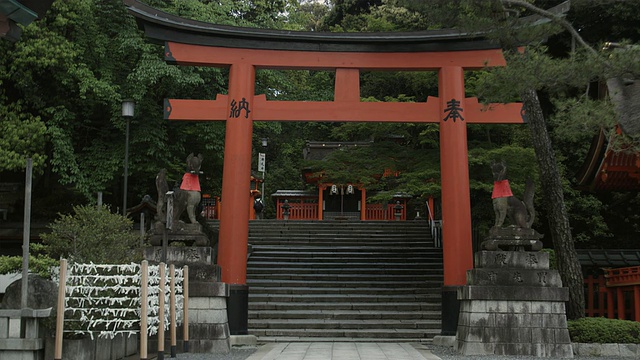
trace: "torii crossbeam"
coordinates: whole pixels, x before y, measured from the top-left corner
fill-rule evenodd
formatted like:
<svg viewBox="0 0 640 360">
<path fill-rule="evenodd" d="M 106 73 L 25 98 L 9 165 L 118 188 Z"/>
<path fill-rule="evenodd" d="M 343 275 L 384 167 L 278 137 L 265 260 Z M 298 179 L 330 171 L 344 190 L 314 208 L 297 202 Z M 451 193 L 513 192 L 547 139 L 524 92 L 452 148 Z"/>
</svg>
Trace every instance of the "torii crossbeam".
<svg viewBox="0 0 640 360">
<path fill-rule="evenodd" d="M 440 124 L 444 280 L 443 297 L 443 335 L 455 334 L 457 320 L 445 330 L 446 317 L 457 317 L 456 287 L 466 284 L 466 271 L 473 268 L 467 141 L 466 123 L 522 123 L 521 103 L 481 105 L 475 98 L 465 98 L 464 71 L 506 65 L 501 49 L 490 41 L 476 36 L 444 31 L 434 32 L 384 34 L 331 34 L 278 32 L 269 30 L 222 27 L 179 18 L 145 6 L 134 0 L 124 0 L 150 38 L 165 42 L 165 60 L 178 65 L 226 67 L 230 69 L 228 95 L 217 95 L 216 100 L 165 100 L 165 118 L 178 121 L 226 121 L 226 130 L 218 261 L 222 271 L 222 280 L 237 287 L 242 292 L 236 300 L 246 302 L 246 266 L 249 216 L 249 204 L 246 184 L 251 172 L 252 121 L 407 122 L 426 122 Z M 264 95 L 255 95 L 255 69 L 326 69 L 336 71 L 334 101 L 326 102 L 306 101 L 268 101 Z M 406 103 L 360 102 L 360 70 L 438 71 L 439 77 L 439 94 L 422 103 Z M 238 334 L 246 333 L 246 313 L 244 319 L 231 320 L 240 322 Z"/>
</svg>

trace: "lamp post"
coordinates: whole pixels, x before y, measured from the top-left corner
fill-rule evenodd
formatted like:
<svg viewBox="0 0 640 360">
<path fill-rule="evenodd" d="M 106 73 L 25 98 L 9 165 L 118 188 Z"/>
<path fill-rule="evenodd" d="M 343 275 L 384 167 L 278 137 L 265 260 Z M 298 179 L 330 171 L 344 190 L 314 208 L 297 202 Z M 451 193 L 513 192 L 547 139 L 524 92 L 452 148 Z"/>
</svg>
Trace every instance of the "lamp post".
<svg viewBox="0 0 640 360">
<path fill-rule="evenodd" d="M 127 99 L 122 101 L 122 117 L 124 117 L 126 121 L 125 142 L 124 174 L 124 180 L 123 203 L 123 216 L 126 216 L 127 203 L 128 181 L 128 166 L 129 144 L 129 135 L 130 121 L 134 114 L 135 103 L 132 99 Z"/>
</svg>

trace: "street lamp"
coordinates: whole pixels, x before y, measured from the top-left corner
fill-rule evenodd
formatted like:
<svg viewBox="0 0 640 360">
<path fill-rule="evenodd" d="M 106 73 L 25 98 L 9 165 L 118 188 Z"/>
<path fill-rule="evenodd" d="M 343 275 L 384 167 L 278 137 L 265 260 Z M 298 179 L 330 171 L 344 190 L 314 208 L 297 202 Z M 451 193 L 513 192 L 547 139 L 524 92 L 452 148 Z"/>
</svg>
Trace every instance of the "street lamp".
<svg viewBox="0 0 640 360">
<path fill-rule="evenodd" d="M 123 216 L 126 216 L 127 202 L 128 180 L 128 165 L 129 143 L 129 135 L 130 121 L 134 114 L 135 103 L 132 99 L 127 99 L 122 101 L 122 117 L 124 117 L 126 121 L 125 142 L 124 174 L 124 183 L 123 206 Z"/>
</svg>

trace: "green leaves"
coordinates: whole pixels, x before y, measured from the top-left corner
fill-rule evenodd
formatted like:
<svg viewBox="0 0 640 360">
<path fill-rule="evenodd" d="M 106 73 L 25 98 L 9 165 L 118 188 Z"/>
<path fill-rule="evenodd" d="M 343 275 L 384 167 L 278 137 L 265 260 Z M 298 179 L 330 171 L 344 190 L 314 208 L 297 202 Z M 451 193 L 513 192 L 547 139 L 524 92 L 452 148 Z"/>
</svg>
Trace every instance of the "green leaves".
<svg viewBox="0 0 640 360">
<path fill-rule="evenodd" d="M 54 258 L 64 257 L 80 263 L 98 263 L 121 264 L 128 263 L 136 260 L 142 254 L 138 254 L 134 251 L 139 245 L 140 241 L 139 236 L 133 231 L 133 224 L 131 220 L 120 215 L 111 213 L 108 207 L 89 206 L 74 206 L 74 215 L 67 215 L 61 214 L 59 218 L 50 225 L 51 232 L 40 235 L 47 247 L 48 255 Z"/>
<path fill-rule="evenodd" d="M 15 170 L 20 171 L 24 169 L 26 165 L 26 158 L 32 158 L 34 169 L 38 170 L 42 170 L 46 157 L 44 153 L 46 127 L 39 117 L 32 116 L 28 113 L 22 112 L 22 107 L 18 103 L 7 106 L 0 104 L 0 171 Z"/>
</svg>

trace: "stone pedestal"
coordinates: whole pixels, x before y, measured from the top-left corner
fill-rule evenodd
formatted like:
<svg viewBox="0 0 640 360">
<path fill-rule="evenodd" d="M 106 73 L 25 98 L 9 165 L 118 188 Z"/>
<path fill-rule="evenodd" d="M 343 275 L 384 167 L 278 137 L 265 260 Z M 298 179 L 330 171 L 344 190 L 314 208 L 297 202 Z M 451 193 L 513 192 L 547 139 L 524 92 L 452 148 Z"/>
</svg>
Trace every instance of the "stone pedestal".
<svg viewBox="0 0 640 360">
<path fill-rule="evenodd" d="M 229 285 L 220 282 L 202 281 L 194 281 L 189 284 L 190 297 L 189 300 L 189 351 L 195 353 L 227 353 L 231 350 L 230 337 L 230 333 L 227 312 L 227 299 L 229 296 Z"/>
<path fill-rule="evenodd" d="M 215 255 L 214 251 L 211 247 L 197 246 L 168 246 L 167 251 L 167 263 L 180 267 L 187 265 L 189 269 L 189 338 L 187 344 L 180 338 L 177 342 L 176 347 L 178 351 L 188 351 L 192 353 L 228 353 L 231 348 L 229 324 L 227 312 L 227 302 L 230 295 L 230 288 L 228 284 L 220 282 L 220 267 L 214 263 Z M 145 258 L 151 262 L 156 263 L 160 262 L 162 258 L 162 247 L 155 246 L 145 249 Z M 157 338 L 156 341 L 149 340 L 149 354 L 155 354 L 157 350 Z M 172 348 L 166 335 L 165 352 Z M 183 326 L 179 326 L 177 332 L 179 339 L 183 333 Z"/>
<path fill-rule="evenodd" d="M 544 357 L 574 357 L 566 323 L 565 303 L 569 297 L 567 288 L 563 288 L 557 270 L 549 270 L 549 257 L 547 253 L 530 251 L 497 251 L 481 251 L 475 254 L 475 268 L 467 273 L 467 285 L 460 288 L 457 295 L 461 305 L 456 341 L 457 350 L 464 355 L 524 355 Z M 527 245 L 522 241 L 527 241 L 529 245 L 537 248 L 536 239 L 515 239 L 511 244 L 502 242 L 506 239 L 494 239 L 489 248 L 499 242 L 498 250 L 501 246 L 521 247 Z"/>
<path fill-rule="evenodd" d="M 189 246 L 193 245 L 196 246 L 210 246 L 210 241 L 206 234 L 202 230 L 202 225 L 198 224 L 185 223 L 181 221 L 174 224 L 172 230 L 167 230 L 168 245 L 174 242 L 182 242 Z M 162 246 L 162 242 L 166 225 L 158 220 L 153 226 L 152 233 L 149 239 L 150 244 L 154 246 Z"/>
</svg>

